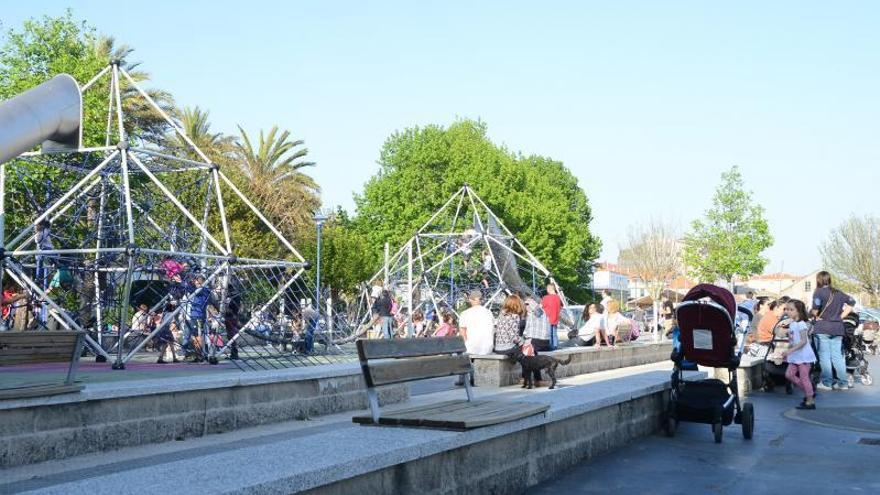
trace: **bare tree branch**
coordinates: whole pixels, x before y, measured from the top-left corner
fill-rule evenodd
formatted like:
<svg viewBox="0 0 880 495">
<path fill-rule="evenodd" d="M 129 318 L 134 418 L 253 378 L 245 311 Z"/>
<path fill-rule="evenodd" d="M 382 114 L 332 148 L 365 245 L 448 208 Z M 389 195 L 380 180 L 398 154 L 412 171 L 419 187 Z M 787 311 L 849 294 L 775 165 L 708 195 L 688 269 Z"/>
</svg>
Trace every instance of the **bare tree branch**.
<svg viewBox="0 0 880 495">
<path fill-rule="evenodd" d="M 639 225 L 631 229 L 628 235 L 627 245 L 621 249 L 620 264 L 622 269 L 639 278 L 645 283 L 652 298 L 656 301 L 660 298 L 663 288 L 673 279 L 681 273 L 680 252 L 681 246 L 673 226 L 656 219 L 653 219 L 645 225 Z"/>
<path fill-rule="evenodd" d="M 832 230 L 827 241 L 823 243 L 820 249 L 825 265 L 832 271 L 856 281 L 872 298 L 876 298 L 880 292 L 880 218 L 868 215 L 861 217 L 853 215 L 836 229 Z"/>
</svg>

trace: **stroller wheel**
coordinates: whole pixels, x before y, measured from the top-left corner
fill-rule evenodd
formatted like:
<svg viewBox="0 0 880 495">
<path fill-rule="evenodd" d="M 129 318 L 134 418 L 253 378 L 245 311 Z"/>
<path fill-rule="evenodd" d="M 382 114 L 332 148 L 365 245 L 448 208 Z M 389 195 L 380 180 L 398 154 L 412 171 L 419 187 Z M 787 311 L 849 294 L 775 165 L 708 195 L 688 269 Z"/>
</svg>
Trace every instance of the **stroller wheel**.
<svg viewBox="0 0 880 495">
<path fill-rule="evenodd" d="M 721 443 L 722 441 L 723 429 L 723 425 L 720 423 L 713 423 L 712 429 L 714 436 L 715 443 Z"/>
<path fill-rule="evenodd" d="M 786 394 L 790 395 L 793 394 L 793 384 L 789 382 L 785 384 L 785 390 Z"/>
<path fill-rule="evenodd" d="M 754 427 L 754 408 L 752 403 L 745 403 L 743 405 L 741 421 L 743 432 L 743 437 L 747 440 L 751 440 L 753 435 Z"/>
<path fill-rule="evenodd" d="M 871 386 L 873 383 L 873 379 L 871 375 L 867 373 L 864 373 L 861 377 L 861 383 L 866 386 Z"/>
<path fill-rule="evenodd" d="M 677 421 L 672 417 L 667 415 L 665 419 L 664 428 L 665 433 L 667 437 L 674 437 L 676 432 L 677 426 Z"/>
</svg>

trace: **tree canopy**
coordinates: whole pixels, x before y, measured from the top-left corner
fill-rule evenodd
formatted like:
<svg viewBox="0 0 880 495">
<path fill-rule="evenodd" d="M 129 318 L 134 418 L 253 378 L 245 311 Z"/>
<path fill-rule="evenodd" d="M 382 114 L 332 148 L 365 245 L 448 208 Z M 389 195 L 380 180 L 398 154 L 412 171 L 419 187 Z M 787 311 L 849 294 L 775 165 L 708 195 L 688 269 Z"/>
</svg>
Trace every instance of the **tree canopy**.
<svg viewBox="0 0 880 495">
<path fill-rule="evenodd" d="M 396 247 L 407 241 L 453 193 L 466 183 L 487 203 L 511 231 L 552 271 L 553 275 L 571 297 L 583 298 L 589 285 L 590 265 L 600 251 L 600 242 L 589 230 L 592 213 L 586 196 L 571 173 L 561 162 L 542 156 L 521 156 L 491 142 L 484 122 L 461 120 L 447 127 L 435 125 L 409 128 L 391 135 L 386 141 L 380 153 L 380 171 L 368 181 L 361 195 L 354 196 L 358 214 L 353 221 L 354 228 L 366 241 L 365 251 L 371 255 L 374 266 L 378 266 L 384 243 Z"/>
<path fill-rule="evenodd" d="M 764 209 L 753 201 L 752 194 L 744 189 L 744 182 L 738 167 L 734 166 L 721 174 L 721 182 L 715 192 L 712 207 L 705 212 L 705 219 L 695 219 L 691 225 L 691 231 L 686 235 L 683 260 L 692 276 L 703 282 L 714 282 L 720 279 L 730 283 L 734 276 L 746 277 L 763 272 L 768 260 L 761 254 L 774 243 L 767 222 L 764 218 Z"/>
<path fill-rule="evenodd" d="M 853 215 L 830 233 L 829 238 L 823 244 L 820 249 L 825 264 L 830 270 L 855 282 L 860 290 L 864 290 L 875 301 L 880 295 L 880 218 L 868 215 L 862 217 Z"/>
</svg>

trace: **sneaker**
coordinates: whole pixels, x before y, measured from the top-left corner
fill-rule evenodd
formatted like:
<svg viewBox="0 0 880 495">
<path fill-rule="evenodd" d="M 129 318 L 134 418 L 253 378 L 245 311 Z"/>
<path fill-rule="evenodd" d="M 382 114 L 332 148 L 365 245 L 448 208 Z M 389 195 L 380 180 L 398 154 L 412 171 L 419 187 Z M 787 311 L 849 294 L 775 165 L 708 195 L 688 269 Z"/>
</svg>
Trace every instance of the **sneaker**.
<svg viewBox="0 0 880 495">
<path fill-rule="evenodd" d="M 803 403 L 797 406 L 796 405 L 796 409 L 803 410 L 814 410 L 817 408 L 816 407 L 815 403 L 809 404 L 808 404 Z"/>
<path fill-rule="evenodd" d="M 834 390 L 833 388 L 825 384 L 820 382 L 816 387 L 817 390 L 828 391 Z"/>
<path fill-rule="evenodd" d="M 847 388 L 846 386 L 839 383 L 834 383 L 832 387 L 833 390 L 835 391 L 839 391 L 844 390 Z"/>
</svg>

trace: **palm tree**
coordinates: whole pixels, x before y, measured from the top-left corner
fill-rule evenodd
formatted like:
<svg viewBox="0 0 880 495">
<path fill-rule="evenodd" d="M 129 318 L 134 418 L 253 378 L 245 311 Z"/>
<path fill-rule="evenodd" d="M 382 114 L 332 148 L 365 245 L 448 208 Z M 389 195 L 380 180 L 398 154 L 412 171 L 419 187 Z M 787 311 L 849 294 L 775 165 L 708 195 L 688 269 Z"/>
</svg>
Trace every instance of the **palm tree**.
<svg viewBox="0 0 880 495">
<path fill-rule="evenodd" d="M 268 133 L 260 132 L 258 144 L 255 148 L 250 138 L 244 130 L 238 126 L 242 138 L 236 144 L 236 161 L 252 195 L 259 199 L 259 202 L 283 231 L 296 233 L 303 228 L 311 228 L 313 212 L 320 207 L 320 188 L 313 178 L 302 172 L 303 168 L 314 166 L 314 162 L 304 161 L 308 151 L 304 146 L 304 140 L 291 140 L 289 131 L 280 131 L 277 126 L 273 126 Z"/>
<path fill-rule="evenodd" d="M 168 128 L 166 121 L 161 116 L 138 92 L 121 73 L 119 79 L 123 113 L 126 118 L 125 130 L 129 135 L 143 138 L 151 142 L 159 142 Z M 150 79 L 149 73 L 139 69 L 140 62 L 133 62 L 128 59 L 135 50 L 126 44 L 117 44 L 113 37 L 101 35 L 94 39 L 92 43 L 92 49 L 95 56 L 109 64 L 113 61 L 118 61 L 120 66 L 124 69 L 139 86 Z M 174 107 L 173 97 L 167 91 L 156 89 L 143 89 L 166 114 L 170 114 Z"/>
<path fill-rule="evenodd" d="M 172 114 L 179 125 L 190 140 L 215 163 L 224 161 L 235 149 L 236 137 L 211 132 L 211 126 L 208 120 L 209 112 L 197 107 L 186 107 L 181 110 L 174 110 Z M 172 150 L 180 150 L 190 158 L 201 161 L 201 159 L 181 136 L 173 131 L 169 131 L 165 139 L 165 146 Z"/>
</svg>

